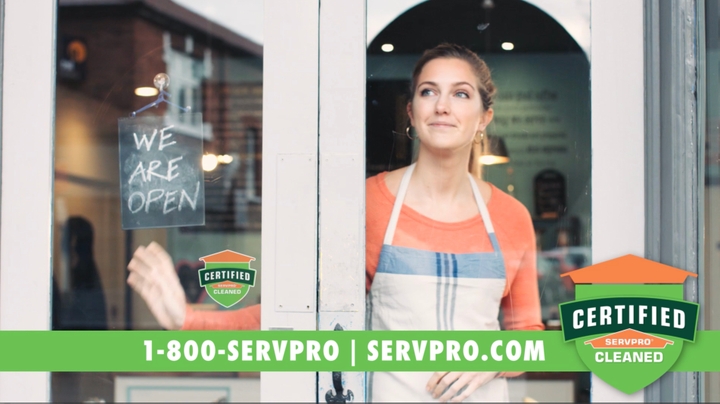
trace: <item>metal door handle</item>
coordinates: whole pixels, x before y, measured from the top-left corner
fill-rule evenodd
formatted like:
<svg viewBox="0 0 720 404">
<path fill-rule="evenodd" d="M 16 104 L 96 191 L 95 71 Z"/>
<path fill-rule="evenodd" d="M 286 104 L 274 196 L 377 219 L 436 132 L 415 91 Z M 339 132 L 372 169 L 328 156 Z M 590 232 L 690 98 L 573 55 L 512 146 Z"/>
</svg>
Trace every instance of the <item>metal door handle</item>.
<svg viewBox="0 0 720 404">
<path fill-rule="evenodd" d="M 354 401 L 354 396 L 351 390 L 347 390 L 347 395 L 343 394 L 344 392 L 344 388 L 342 382 L 342 372 L 332 372 L 332 377 L 333 385 L 335 392 L 334 394 L 332 389 L 326 392 L 325 398 L 327 403 L 345 403 Z M 335 324 L 334 331 L 342 331 L 343 327 L 339 324 Z"/>
</svg>

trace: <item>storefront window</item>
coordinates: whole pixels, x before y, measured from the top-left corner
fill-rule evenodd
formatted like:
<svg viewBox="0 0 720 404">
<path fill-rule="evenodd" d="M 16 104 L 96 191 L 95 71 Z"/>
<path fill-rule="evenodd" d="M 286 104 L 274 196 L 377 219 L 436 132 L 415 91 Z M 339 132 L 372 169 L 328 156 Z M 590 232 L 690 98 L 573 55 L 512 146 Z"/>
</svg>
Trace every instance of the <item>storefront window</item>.
<svg viewBox="0 0 720 404">
<path fill-rule="evenodd" d="M 228 249 L 254 257 L 253 268 L 262 268 L 260 243 L 262 183 L 262 1 L 231 2 L 194 0 L 117 2 L 60 0 L 58 5 L 56 135 L 55 146 L 53 281 L 52 325 L 54 330 L 140 330 L 161 328 L 143 300 L 127 284 L 129 262 L 136 248 L 155 241 L 169 252 L 189 305 L 195 310 L 224 310 L 198 284 L 198 270 L 204 266 L 200 258 Z M 153 78 L 159 73 L 166 73 L 171 80 L 167 90 L 174 104 L 192 107 L 192 116 L 166 103 L 143 112 L 137 116 L 163 116 L 185 135 L 202 141 L 205 159 L 215 164 L 204 164 L 204 225 L 122 230 L 118 121 L 157 99 Z M 230 373 L 174 374 L 53 373 L 52 378 L 52 401 L 116 400 L 139 401 L 259 401 L 259 375 Z M 257 284 L 232 310 L 260 303 L 260 275 Z"/>
<path fill-rule="evenodd" d="M 559 330 L 558 304 L 574 299 L 574 286 L 569 278 L 559 278 L 562 274 L 591 264 L 591 200 L 589 16 L 589 1 L 575 2 L 571 8 L 544 1 L 381 1 L 368 1 L 367 100 L 367 177 L 407 166 L 416 160 L 419 147 L 413 128 L 408 131 L 407 107 L 412 69 L 423 51 L 444 42 L 456 43 L 469 48 L 487 62 L 497 89 L 492 122 L 487 128 L 483 149 L 477 148 L 471 165 L 474 172 L 502 192 L 518 200 L 530 213 L 535 234 L 537 253 L 537 279 L 543 324 L 546 329 Z M 530 373 L 509 380 L 511 402 L 523 400 L 589 402 L 589 374 Z M 489 155 L 497 158 L 488 162 Z"/>
</svg>

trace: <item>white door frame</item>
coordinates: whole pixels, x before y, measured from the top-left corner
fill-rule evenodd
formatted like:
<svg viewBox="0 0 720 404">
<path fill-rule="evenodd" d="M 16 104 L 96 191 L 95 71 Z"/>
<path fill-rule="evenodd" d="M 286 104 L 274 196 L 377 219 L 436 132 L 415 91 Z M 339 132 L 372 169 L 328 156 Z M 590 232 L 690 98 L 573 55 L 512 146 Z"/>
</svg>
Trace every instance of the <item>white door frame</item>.
<svg viewBox="0 0 720 404">
<path fill-rule="evenodd" d="M 592 262 L 597 263 L 628 254 L 645 257 L 645 147 L 644 52 L 644 0 L 591 0 L 591 67 L 592 199 Z M 592 402 L 627 401 L 644 402 L 644 390 L 628 395 L 609 386 L 593 374 L 591 396 Z"/>
<path fill-rule="evenodd" d="M 265 0 L 263 151 L 263 267 L 262 320 L 263 328 L 320 329 L 330 330 L 339 325 L 345 330 L 363 330 L 365 321 L 364 264 L 365 238 L 364 182 L 365 174 L 365 0 L 326 0 L 321 4 L 316 0 Z M 261 396 L 264 401 L 325 401 L 325 393 L 338 394 L 332 387 L 331 372 L 312 373 L 262 373 L 261 378 Z M 343 372 L 343 394 L 352 391 L 355 401 L 365 401 L 365 374 L 361 372 Z M 297 291 L 302 289 L 304 298 L 299 297 Z"/>
<path fill-rule="evenodd" d="M 53 158 L 55 95 L 55 50 L 56 0 L 5 0 L 4 5 L 4 18 L 2 74 L 2 195 L 0 221 L 0 330 L 48 330 L 50 326 L 52 222 Z M 29 401 L 40 402 L 49 400 L 49 372 L 9 373 L 0 373 L 0 401 Z M 37 293 L 29 297 L 18 285 L 31 284 Z"/>
<path fill-rule="evenodd" d="M 262 245 L 262 314 L 261 323 L 263 329 L 317 330 L 318 138 L 318 60 L 319 0 L 264 0 L 263 90 L 263 148 Z M 261 377 L 261 397 L 263 401 L 316 401 L 316 372 L 291 373 L 279 372 L 262 372 Z"/>
<path fill-rule="evenodd" d="M 345 330 L 363 330 L 365 326 L 365 105 L 366 79 L 366 0 L 322 0 L 320 11 L 319 59 L 320 63 L 319 166 L 319 248 L 318 285 L 319 289 L 318 330 L 333 330 L 338 325 Z M 351 391 L 355 402 L 365 402 L 365 372 L 342 372 L 344 395 Z M 326 393 L 334 394 L 331 372 L 319 372 L 317 402 L 325 402 Z"/>
</svg>

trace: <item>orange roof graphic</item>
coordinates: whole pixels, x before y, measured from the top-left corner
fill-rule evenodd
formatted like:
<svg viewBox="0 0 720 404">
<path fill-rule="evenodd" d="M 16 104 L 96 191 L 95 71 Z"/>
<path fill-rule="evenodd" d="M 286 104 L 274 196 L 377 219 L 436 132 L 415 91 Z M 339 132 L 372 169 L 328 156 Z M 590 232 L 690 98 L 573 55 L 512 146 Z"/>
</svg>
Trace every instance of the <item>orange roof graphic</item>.
<svg viewBox="0 0 720 404">
<path fill-rule="evenodd" d="M 229 250 L 225 250 L 220 252 L 199 258 L 208 264 L 210 262 L 215 263 L 248 263 L 251 261 L 255 260 L 255 258 Z"/>
<path fill-rule="evenodd" d="M 668 345 L 674 345 L 673 341 L 648 334 L 631 329 L 627 329 L 615 333 L 596 338 L 591 340 L 585 341 L 585 345 L 591 344 L 596 349 L 600 348 L 611 349 L 637 349 L 650 348 L 661 349 Z"/>
<path fill-rule="evenodd" d="M 575 284 L 682 284 L 688 276 L 698 277 L 694 273 L 632 255 L 627 255 L 563 274 L 562 278 L 569 275 Z"/>
</svg>

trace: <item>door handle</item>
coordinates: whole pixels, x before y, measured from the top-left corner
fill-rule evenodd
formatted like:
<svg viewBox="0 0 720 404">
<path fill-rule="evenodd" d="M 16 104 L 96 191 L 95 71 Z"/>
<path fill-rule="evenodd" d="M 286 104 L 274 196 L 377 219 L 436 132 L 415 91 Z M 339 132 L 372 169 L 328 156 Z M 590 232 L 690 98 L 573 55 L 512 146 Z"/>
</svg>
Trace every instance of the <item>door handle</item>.
<svg viewBox="0 0 720 404">
<path fill-rule="evenodd" d="M 343 394 L 344 392 L 344 388 L 342 382 L 342 372 L 332 372 L 332 376 L 333 386 L 335 393 L 334 394 L 332 389 L 326 392 L 325 398 L 327 403 L 343 403 L 352 402 L 354 399 L 354 395 L 351 390 L 348 389 L 347 394 Z M 334 331 L 343 331 L 343 327 L 339 324 L 335 324 Z"/>
</svg>

